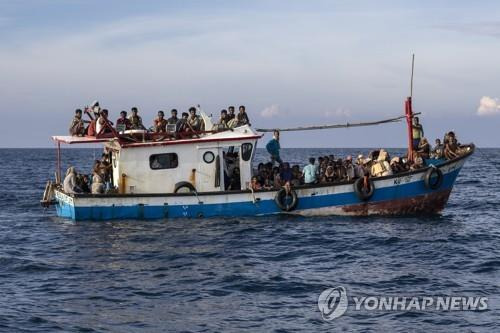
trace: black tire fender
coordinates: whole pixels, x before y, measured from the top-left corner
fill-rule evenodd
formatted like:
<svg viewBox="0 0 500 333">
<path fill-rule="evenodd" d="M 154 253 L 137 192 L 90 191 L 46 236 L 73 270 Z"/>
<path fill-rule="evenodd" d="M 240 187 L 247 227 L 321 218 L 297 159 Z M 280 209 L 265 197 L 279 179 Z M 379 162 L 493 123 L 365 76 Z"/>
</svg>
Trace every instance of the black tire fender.
<svg viewBox="0 0 500 333">
<path fill-rule="evenodd" d="M 427 171 L 424 176 L 424 183 L 426 188 L 428 189 L 435 190 L 442 186 L 443 180 L 443 174 L 441 170 L 432 164 L 431 166 Z M 436 180 L 432 181 L 433 176 L 434 178 L 434 173 L 437 178 Z"/>
<path fill-rule="evenodd" d="M 368 201 L 373 195 L 375 191 L 375 188 L 374 183 L 372 179 L 368 178 L 369 186 L 370 184 L 370 188 L 369 192 L 363 191 L 364 182 L 364 178 L 362 177 L 363 178 L 358 178 L 354 183 L 353 187 L 356 194 L 359 199 L 363 201 Z"/>
<path fill-rule="evenodd" d="M 185 181 L 182 181 L 175 184 L 174 193 L 178 193 L 178 191 L 184 188 L 190 189 L 189 190 L 189 192 L 196 192 L 196 190 L 194 186 L 189 182 Z"/>
<path fill-rule="evenodd" d="M 288 212 L 293 210 L 297 207 L 298 203 L 298 197 L 296 192 L 292 189 L 291 188 L 288 192 L 285 188 L 282 188 L 276 193 L 275 198 L 275 202 L 278 207 L 282 210 Z M 291 202 L 289 203 L 285 202 L 286 197 L 291 197 Z"/>
</svg>

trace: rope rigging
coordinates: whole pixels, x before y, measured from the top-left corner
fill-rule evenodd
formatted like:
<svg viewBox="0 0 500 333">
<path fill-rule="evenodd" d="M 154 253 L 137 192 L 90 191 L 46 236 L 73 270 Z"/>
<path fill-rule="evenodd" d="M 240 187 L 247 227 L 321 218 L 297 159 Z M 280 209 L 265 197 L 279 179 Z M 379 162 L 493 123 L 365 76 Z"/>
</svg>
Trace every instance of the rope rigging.
<svg viewBox="0 0 500 333">
<path fill-rule="evenodd" d="M 272 132 L 278 130 L 282 132 L 289 131 L 302 131 L 311 130 L 332 129 L 343 128 L 358 127 L 371 126 L 389 123 L 399 122 L 401 120 L 407 117 L 405 115 L 397 117 L 383 120 L 368 122 L 339 124 L 323 125 L 303 126 L 288 128 L 269 128 L 265 129 L 259 128 L 255 131 L 262 132 Z M 421 113 L 415 113 L 412 115 L 417 115 Z"/>
</svg>

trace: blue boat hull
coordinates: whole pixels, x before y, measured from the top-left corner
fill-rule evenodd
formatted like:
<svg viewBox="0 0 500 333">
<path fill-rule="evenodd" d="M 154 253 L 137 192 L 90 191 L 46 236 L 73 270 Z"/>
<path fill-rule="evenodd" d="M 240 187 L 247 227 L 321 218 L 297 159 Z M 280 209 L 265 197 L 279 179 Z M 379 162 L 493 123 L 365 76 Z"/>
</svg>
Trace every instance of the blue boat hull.
<svg viewBox="0 0 500 333">
<path fill-rule="evenodd" d="M 105 196 L 70 196 L 56 190 L 57 210 L 58 216 L 77 220 L 149 219 L 192 218 L 223 216 L 256 216 L 283 213 L 274 200 L 277 191 L 252 192 L 247 191 L 212 193 L 193 195 L 156 194 L 152 195 L 145 194 Z M 354 191 L 353 184 L 340 184 L 322 185 L 295 189 L 298 195 L 298 205 L 290 214 L 309 216 L 318 215 L 399 215 L 429 213 L 439 213 L 445 206 L 456 179 L 465 161 L 465 157 L 440 167 L 443 173 L 443 181 L 439 188 L 434 190 L 426 187 L 424 179 L 426 169 L 416 172 L 374 179 L 375 191 L 372 197 L 367 201 L 360 200 Z"/>
</svg>

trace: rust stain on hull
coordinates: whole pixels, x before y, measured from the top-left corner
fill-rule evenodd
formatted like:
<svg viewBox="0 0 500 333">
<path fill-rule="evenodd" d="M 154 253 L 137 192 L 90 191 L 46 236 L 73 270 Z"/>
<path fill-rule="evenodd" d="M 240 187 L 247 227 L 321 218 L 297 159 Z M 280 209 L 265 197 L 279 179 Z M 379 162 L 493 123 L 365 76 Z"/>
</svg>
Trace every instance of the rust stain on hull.
<svg viewBox="0 0 500 333">
<path fill-rule="evenodd" d="M 451 192 L 451 188 L 447 190 L 438 191 L 414 197 L 378 202 L 369 202 L 341 208 L 345 214 L 350 215 L 362 216 L 373 215 L 404 215 L 427 214 L 436 214 L 441 212 L 444 208 Z"/>
</svg>

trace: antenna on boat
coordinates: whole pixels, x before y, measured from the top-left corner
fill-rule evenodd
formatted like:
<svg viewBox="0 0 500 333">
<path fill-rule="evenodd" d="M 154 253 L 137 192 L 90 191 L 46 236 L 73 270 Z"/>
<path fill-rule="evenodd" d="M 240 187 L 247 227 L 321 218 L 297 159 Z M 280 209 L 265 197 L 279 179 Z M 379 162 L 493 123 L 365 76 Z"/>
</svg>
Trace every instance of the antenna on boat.
<svg viewBox="0 0 500 333">
<path fill-rule="evenodd" d="M 411 73 L 410 90 L 410 98 L 412 98 L 413 88 L 413 84 L 414 68 L 414 64 L 415 54 L 412 54 L 412 62 Z"/>
</svg>

